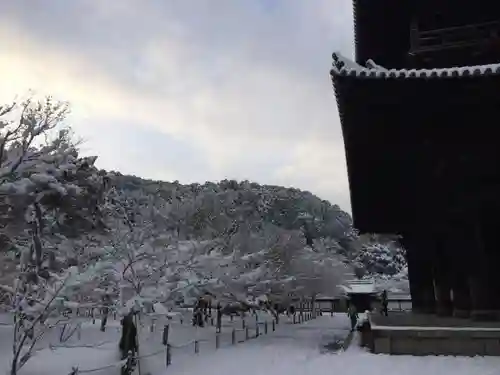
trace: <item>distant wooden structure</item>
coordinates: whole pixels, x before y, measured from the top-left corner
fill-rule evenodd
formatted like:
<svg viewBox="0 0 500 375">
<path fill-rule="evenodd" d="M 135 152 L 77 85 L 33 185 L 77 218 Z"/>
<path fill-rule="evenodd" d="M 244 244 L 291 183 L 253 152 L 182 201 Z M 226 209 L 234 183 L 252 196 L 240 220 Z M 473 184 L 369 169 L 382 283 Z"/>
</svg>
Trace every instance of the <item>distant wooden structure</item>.
<svg viewBox="0 0 500 375">
<path fill-rule="evenodd" d="M 354 304 L 358 312 L 371 311 L 377 299 L 377 294 L 374 280 L 353 280 L 342 286 L 343 291 L 344 289 L 345 296 L 350 303 Z"/>
</svg>

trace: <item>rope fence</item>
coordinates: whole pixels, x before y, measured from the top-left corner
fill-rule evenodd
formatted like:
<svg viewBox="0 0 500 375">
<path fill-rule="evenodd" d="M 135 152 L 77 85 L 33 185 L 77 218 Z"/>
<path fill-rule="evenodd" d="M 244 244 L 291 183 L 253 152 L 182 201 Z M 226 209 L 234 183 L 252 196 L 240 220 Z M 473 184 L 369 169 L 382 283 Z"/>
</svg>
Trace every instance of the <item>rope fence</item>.
<svg viewBox="0 0 500 375">
<path fill-rule="evenodd" d="M 143 355 L 133 354 L 131 351 L 126 359 L 101 367 L 89 369 L 80 369 L 77 367 L 73 367 L 68 375 L 77 375 L 96 372 L 115 367 L 121 366 L 121 374 L 126 375 L 130 375 L 139 364 L 141 359 L 149 358 L 162 354 L 165 360 L 165 368 L 168 368 L 172 363 L 173 351 L 176 350 L 192 347 L 192 352 L 196 355 L 200 353 L 200 344 L 213 342 L 208 339 L 193 339 L 181 344 L 173 344 L 169 342 L 170 325 L 164 325 L 162 335 L 162 349 Z M 233 346 L 275 331 L 278 324 L 274 318 L 271 322 L 266 321 L 262 322 L 256 321 L 255 325 L 249 326 L 243 319 L 242 328 L 232 328 L 230 334 L 230 345 Z M 311 312 L 304 312 L 293 315 L 293 324 L 299 324 L 313 319 L 317 316 Z M 224 335 L 221 331 L 216 331 L 215 336 L 215 350 L 220 349 Z M 243 339 L 238 340 L 237 334 L 243 332 Z"/>
</svg>

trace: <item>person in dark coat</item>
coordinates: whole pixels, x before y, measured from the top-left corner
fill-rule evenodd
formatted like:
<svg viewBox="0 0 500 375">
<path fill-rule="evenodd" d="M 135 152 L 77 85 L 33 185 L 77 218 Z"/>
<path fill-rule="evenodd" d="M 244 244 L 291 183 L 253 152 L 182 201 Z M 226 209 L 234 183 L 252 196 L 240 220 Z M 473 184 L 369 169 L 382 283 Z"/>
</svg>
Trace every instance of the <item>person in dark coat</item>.
<svg viewBox="0 0 500 375">
<path fill-rule="evenodd" d="M 119 343 L 119 347 L 121 355 L 121 360 L 126 359 L 130 350 L 134 356 L 136 353 L 138 348 L 137 339 L 137 329 L 134 323 L 133 318 L 133 312 L 131 312 L 122 318 L 121 322 L 122 328 L 122 334 Z"/>
<path fill-rule="evenodd" d="M 382 309 L 381 312 L 383 315 L 388 316 L 388 297 L 387 292 L 385 289 L 382 293 L 381 298 Z"/>
<path fill-rule="evenodd" d="M 354 304 L 355 303 L 350 302 L 349 305 L 347 313 L 350 319 L 351 325 L 351 332 L 352 330 L 353 332 L 356 327 L 358 319 L 358 315 L 357 310 Z"/>
<path fill-rule="evenodd" d="M 197 326 L 202 327 L 204 326 L 203 313 L 206 305 L 204 300 L 200 297 L 197 302 L 193 310 L 193 321 L 192 319 L 193 326 Z"/>
</svg>

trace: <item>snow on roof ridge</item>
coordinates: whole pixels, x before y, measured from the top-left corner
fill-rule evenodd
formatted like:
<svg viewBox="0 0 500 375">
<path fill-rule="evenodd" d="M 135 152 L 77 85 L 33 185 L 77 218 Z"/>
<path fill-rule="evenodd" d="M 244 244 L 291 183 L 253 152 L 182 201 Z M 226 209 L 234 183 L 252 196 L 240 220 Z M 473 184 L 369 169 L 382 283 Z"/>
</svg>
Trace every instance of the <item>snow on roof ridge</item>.
<svg viewBox="0 0 500 375">
<path fill-rule="evenodd" d="M 481 65 L 457 67 L 445 68 L 423 69 L 388 69 L 376 64 L 373 60 L 369 59 L 364 67 L 338 53 L 332 53 L 333 63 L 331 74 L 333 75 L 352 76 L 366 78 L 437 78 L 460 77 L 487 75 L 500 75 L 500 63 Z"/>
</svg>

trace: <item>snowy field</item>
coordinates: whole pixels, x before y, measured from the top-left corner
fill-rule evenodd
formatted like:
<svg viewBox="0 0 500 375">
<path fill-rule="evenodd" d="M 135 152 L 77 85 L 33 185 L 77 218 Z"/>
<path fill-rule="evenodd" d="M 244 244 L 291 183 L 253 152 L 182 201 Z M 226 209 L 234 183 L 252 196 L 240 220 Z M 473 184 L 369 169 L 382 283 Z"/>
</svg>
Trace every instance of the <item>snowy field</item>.
<svg viewBox="0 0 500 375">
<path fill-rule="evenodd" d="M 367 352 L 356 345 L 357 336 L 346 351 L 328 351 L 328 345 L 340 338 L 345 338 L 349 333 L 347 317 L 343 314 L 337 314 L 332 317 L 325 316 L 300 324 L 293 325 L 283 320 L 276 331 L 234 346 L 221 344 L 221 349 L 216 351 L 214 344 L 209 344 L 205 347 L 201 346 L 199 355 L 186 351 L 181 354 L 173 352 L 172 365 L 166 371 L 164 355 L 152 356 L 141 361 L 141 373 L 156 375 L 190 375 L 194 374 L 213 375 L 229 374 L 254 375 L 266 374 L 281 375 L 327 374 L 372 375 L 428 375 L 500 375 L 500 358 L 492 357 L 422 357 L 375 355 Z M 116 360 L 116 343 L 103 345 L 97 348 L 81 348 L 77 349 L 59 348 L 40 351 L 20 373 L 26 375 L 67 375 L 71 366 L 77 363 L 81 365 L 82 370 L 100 367 Z M 172 342 L 193 334 L 192 327 L 179 328 L 174 325 L 172 332 L 179 330 L 178 339 L 172 338 Z M 89 338 L 94 335 L 99 336 L 98 325 L 90 325 L 83 329 L 82 338 L 87 334 Z M 89 373 L 100 375 L 119 375 L 117 367 Z M 206 338 L 212 328 L 208 327 L 193 333 Z M 144 343 L 150 340 L 158 346 L 159 338 L 154 334 L 150 337 L 143 337 Z M 3 350 L 8 349 L 8 342 L 2 334 L 0 341 Z M 225 333 L 230 327 L 231 322 L 226 321 Z M 111 335 L 113 331 L 111 327 L 105 335 Z M 143 345 L 143 356 L 148 345 Z"/>
<path fill-rule="evenodd" d="M 109 319 L 105 333 L 100 331 L 100 320 L 96 319 L 94 324 L 91 318 L 81 318 L 67 327 L 68 331 L 76 327 L 76 322 L 81 323 L 80 335 L 77 330 L 67 341 L 60 341 L 62 325 L 49 331 L 36 346 L 37 354 L 20 370 L 20 375 L 67 375 L 73 366 L 77 366 L 81 371 L 92 370 L 119 362 L 117 345 L 118 345 L 121 327 L 119 320 Z M 197 357 L 215 353 L 216 348 L 216 327 L 211 325 L 211 320 L 202 328 L 191 326 L 192 312 L 187 309 L 169 321 L 169 342 L 172 347 L 172 365 Z M 231 318 L 224 316 L 222 322 L 222 329 L 219 335 L 219 349 L 232 346 L 233 333 L 237 346 L 243 342 L 256 336 L 257 324 L 260 336 L 265 334 L 266 326 L 269 334 L 273 330 L 272 318 L 268 313 L 258 312 L 257 317 L 249 313 L 244 320 L 240 317 Z M 140 357 L 147 356 L 142 362 L 153 364 L 152 373 L 157 374 L 165 370 L 166 351 L 162 343 L 163 328 L 168 321 L 162 317 L 154 322 L 147 316 L 141 318 L 139 339 L 140 343 Z M 8 314 L 1 314 L 0 319 L 0 375 L 4 373 L 10 365 L 12 328 Z M 282 326 L 293 325 L 292 319 L 282 315 L 275 330 L 283 330 Z M 118 374 L 117 366 L 107 369 L 92 371 L 96 375 Z M 195 354 L 195 340 L 198 341 L 198 354 Z"/>
</svg>

